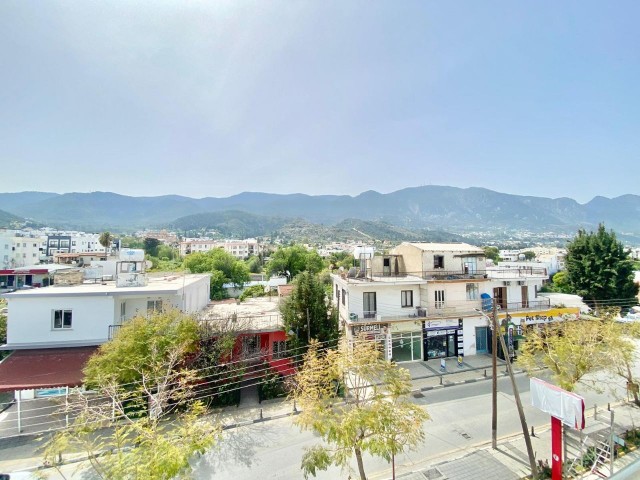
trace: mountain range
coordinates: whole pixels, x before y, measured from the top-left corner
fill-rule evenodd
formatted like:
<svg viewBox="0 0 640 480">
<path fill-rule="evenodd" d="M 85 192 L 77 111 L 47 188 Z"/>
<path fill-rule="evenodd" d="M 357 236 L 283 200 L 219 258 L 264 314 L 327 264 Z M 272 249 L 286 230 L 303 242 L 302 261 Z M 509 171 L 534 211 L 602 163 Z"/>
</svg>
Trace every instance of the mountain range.
<svg viewBox="0 0 640 480">
<path fill-rule="evenodd" d="M 482 188 L 462 188 L 442 186 L 423 186 L 403 189 L 386 194 L 370 191 L 355 196 L 333 195 L 278 194 L 247 192 L 224 198 L 209 197 L 198 199 L 175 195 L 151 197 L 135 197 L 106 192 L 56 194 L 45 192 L 0 193 L 0 209 L 13 215 L 55 227 L 123 231 L 139 228 L 167 227 L 183 230 L 214 228 L 221 224 L 240 230 L 250 223 L 252 232 L 267 232 L 277 230 L 293 221 L 332 226 L 341 222 L 358 220 L 415 232 L 425 229 L 456 232 L 491 231 L 496 229 L 565 232 L 574 232 L 578 228 L 593 229 L 601 222 L 621 233 L 635 235 L 640 234 L 640 196 L 627 194 L 614 198 L 596 197 L 583 205 L 570 198 L 549 198 L 506 194 Z"/>
</svg>

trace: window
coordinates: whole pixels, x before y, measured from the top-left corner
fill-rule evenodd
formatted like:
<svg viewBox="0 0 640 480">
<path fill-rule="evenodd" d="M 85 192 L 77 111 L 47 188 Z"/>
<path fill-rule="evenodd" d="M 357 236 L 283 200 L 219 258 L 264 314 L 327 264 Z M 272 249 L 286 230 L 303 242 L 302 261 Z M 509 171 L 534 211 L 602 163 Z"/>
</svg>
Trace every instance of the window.
<svg viewBox="0 0 640 480">
<path fill-rule="evenodd" d="M 443 290 L 436 290 L 435 293 L 435 307 L 436 309 L 440 309 L 444 308 L 445 304 L 445 291 Z"/>
<path fill-rule="evenodd" d="M 478 300 L 479 296 L 479 291 L 478 284 L 472 283 L 468 284 L 466 284 L 466 296 L 467 300 Z"/>
<path fill-rule="evenodd" d="M 411 290 L 404 290 L 406 291 L 401 291 L 401 306 L 404 307 L 412 307 L 413 305 L 413 291 Z"/>
<path fill-rule="evenodd" d="M 339 301 L 340 295 L 339 288 L 337 284 L 335 286 L 335 293 L 336 299 L 338 299 Z"/>
<path fill-rule="evenodd" d="M 442 255 L 434 255 L 434 269 L 444 269 L 444 256 Z"/>
<path fill-rule="evenodd" d="M 364 318 L 375 318 L 376 314 L 376 292 L 363 292 L 363 314 Z"/>
<path fill-rule="evenodd" d="M 251 356 L 260 353 L 260 336 L 243 336 L 242 339 L 242 350 L 243 354 Z"/>
<path fill-rule="evenodd" d="M 287 349 L 286 348 L 286 341 L 275 341 L 273 342 L 273 346 L 272 355 L 274 359 L 277 359 L 286 358 Z"/>
<path fill-rule="evenodd" d="M 68 248 L 69 246 L 69 240 L 60 240 L 60 247 L 64 247 Z"/>
<path fill-rule="evenodd" d="M 65 310 L 59 309 L 61 310 L 53 310 L 53 329 L 72 329 L 72 310 Z"/>
<path fill-rule="evenodd" d="M 56 247 L 58 246 L 58 240 L 49 240 L 49 246 Z"/>
<path fill-rule="evenodd" d="M 126 313 L 126 302 L 122 302 L 120 306 L 120 319 L 123 320 L 125 319 Z"/>
<path fill-rule="evenodd" d="M 148 300 L 147 303 L 147 313 L 149 314 L 154 312 L 158 312 L 162 311 L 162 300 Z"/>
<path fill-rule="evenodd" d="M 344 289 L 342 289 L 342 304 L 343 306 L 346 305 L 346 299 L 345 301 L 346 297 L 346 290 Z"/>
</svg>

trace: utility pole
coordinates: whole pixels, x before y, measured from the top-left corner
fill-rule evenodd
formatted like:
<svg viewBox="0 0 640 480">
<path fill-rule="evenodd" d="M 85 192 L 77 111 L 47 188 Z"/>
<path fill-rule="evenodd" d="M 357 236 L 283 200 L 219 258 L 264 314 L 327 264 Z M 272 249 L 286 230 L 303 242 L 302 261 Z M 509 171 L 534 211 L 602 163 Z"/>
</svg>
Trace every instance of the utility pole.
<svg viewBox="0 0 640 480">
<path fill-rule="evenodd" d="M 492 425 L 492 448 L 497 450 L 497 351 L 499 330 L 498 330 L 496 298 L 492 298 L 492 322 L 493 326 L 492 343 Z"/>
<path fill-rule="evenodd" d="M 309 309 L 308 306 L 306 310 L 307 316 L 307 326 L 308 340 L 308 344 L 310 344 L 311 337 L 310 330 L 310 320 Z"/>
<path fill-rule="evenodd" d="M 508 373 L 512 384 L 512 387 L 524 436 L 531 468 L 532 478 L 537 478 L 537 467 L 527 424 L 518 390 L 516 384 L 511 363 L 511 359 L 503 336 L 501 333 L 500 338 L 502 348 L 505 355 Z M 495 325 L 495 315 L 494 317 L 494 329 Z M 495 311 L 495 305 L 494 307 L 494 313 Z"/>
</svg>

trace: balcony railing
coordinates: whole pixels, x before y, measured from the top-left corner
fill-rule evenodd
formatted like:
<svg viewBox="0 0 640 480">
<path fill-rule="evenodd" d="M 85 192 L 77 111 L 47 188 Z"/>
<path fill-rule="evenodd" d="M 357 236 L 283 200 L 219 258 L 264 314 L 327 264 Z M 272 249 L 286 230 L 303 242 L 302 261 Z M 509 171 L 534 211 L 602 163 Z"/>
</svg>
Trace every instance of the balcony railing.
<svg viewBox="0 0 640 480">
<path fill-rule="evenodd" d="M 414 309 L 408 309 L 405 313 L 389 314 L 378 311 L 366 311 L 361 313 L 349 312 L 349 322 L 353 323 L 360 322 L 382 322 L 403 321 L 412 319 L 417 320 L 425 320 L 437 318 L 464 317 L 479 315 L 478 311 L 482 309 L 486 313 L 490 313 L 492 309 L 491 299 L 485 302 L 477 301 L 470 301 L 464 304 L 450 305 L 445 304 L 439 308 L 431 307 L 417 307 Z M 537 300 L 503 303 L 497 302 L 499 313 L 544 310 L 551 308 L 550 299 L 537 299 Z"/>
<path fill-rule="evenodd" d="M 113 339 L 115 335 L 119 330 L 119 329 L 123 326 L 119 324 L 117 325 L 109 325 L 108 330 L 108 338 L 109 340 Z"/>
</svg>

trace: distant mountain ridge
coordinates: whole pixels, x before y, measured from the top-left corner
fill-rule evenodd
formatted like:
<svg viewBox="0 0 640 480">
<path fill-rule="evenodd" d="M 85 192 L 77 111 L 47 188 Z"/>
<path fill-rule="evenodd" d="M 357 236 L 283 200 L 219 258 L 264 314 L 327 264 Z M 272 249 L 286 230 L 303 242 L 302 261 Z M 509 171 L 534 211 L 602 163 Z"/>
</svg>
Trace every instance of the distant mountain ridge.
<svg viewBox="0 0 640 480">
<path fill-rule="evenodd" d="M 297 219 L 332 226 L 348 219 L 376 222 L 411 231 L 431 229 L 461 232 L 503 229 L 527 229 L 533 231 L 575 231 L 578 227 L 595 228 L 599 222 L 605 222 L 607 227 L 625 233 L 640 234 L 640 195 L 624 195 L 612 199 L 597 197 L 583 205 L 570 198 L 550 198 L 505 194 L 482 188 L 462 188 L 442 186 L 409 187 L 385 195 L 371 190 L 353 197 L 344 195 L 275 194 L 256 192 L 247 192 L 224 198 L 209 197 L 198 199 L 175 195 L 152 197 L 134 197 L 106 192 L 60 194 L 41 192 L 0 193 L 0 209 L 18 216 L 35 220 L 48 225 L 71 228 L 75 226 L 98 229 L 126 229 L 165 226 L 178 226 L 195 220 L 181 217 L 235 211 L 269 218 L 252 218 L 251 222 L 263 223 L 266 228 L 280 228 L 285 220 Z M 227 214 L 226 219 L 216 217 L 230 223 L 234 219 Z M 207 223 L 206 215 L 198 220 Z"/>
</svg>

